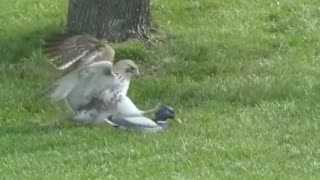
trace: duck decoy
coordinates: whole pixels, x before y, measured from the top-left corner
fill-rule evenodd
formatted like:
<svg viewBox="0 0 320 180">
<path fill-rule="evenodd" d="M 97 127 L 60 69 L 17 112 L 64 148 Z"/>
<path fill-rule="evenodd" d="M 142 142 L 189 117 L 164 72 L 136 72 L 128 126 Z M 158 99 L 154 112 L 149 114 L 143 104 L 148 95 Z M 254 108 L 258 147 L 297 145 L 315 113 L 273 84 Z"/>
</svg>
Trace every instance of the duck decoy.
<svg viewBox="0 0 320 180">
<path fill-rule="evenodd" d="M 173 108 L 169 106 L 165 105 L 162 105 L 156 113 L 154 119 L 150 119 L 144 116 L 127 117 L 115 116 L 109 116 L 105 121 L 113 127 L 128 130 L 139 130 L 145 132 L 156 132 L 166 130 L 169 128 L 167 120 L 170 119 L 174 119 L 175 117 L 175 113 Z"/>
</svg>

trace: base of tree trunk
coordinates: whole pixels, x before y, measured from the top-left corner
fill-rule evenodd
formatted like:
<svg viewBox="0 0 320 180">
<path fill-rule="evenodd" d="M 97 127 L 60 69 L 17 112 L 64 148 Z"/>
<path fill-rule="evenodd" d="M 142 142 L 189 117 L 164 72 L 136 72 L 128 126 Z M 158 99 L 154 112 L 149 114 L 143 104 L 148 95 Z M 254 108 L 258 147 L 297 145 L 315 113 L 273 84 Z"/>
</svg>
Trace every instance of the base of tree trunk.
<svg viewBox="0 0 320 180">
<path fill-rule="evenodd" d="M 103 38 L 112 42 L 118 42 L 130 39 L 136 39 L 145 40 L 150 38 L 150 0 L 69 0 L 69 7 L 67 25 L 67 32 L 72 33 L 86 33 L 94 36 L 98 38 Z"/>
</svg>

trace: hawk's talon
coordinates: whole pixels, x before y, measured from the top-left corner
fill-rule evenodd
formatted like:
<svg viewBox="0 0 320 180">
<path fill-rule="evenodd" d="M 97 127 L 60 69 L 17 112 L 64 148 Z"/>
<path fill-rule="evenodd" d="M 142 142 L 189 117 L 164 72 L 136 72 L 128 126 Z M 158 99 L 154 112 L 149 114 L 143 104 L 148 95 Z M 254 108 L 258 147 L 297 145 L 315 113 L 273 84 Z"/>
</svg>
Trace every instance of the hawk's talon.
<svg viewBox="0 0 320 180">
<path fill-rule="evenodd" d="M 161 103 L 158 103 L 154 108 L 149 110 L 143 111 L 142 112 L 143 115 L 150 114 L 156 112 L 156 111 L 161 110 L 159 109 L 163 106 L 162 105 Z"/>
</svg>

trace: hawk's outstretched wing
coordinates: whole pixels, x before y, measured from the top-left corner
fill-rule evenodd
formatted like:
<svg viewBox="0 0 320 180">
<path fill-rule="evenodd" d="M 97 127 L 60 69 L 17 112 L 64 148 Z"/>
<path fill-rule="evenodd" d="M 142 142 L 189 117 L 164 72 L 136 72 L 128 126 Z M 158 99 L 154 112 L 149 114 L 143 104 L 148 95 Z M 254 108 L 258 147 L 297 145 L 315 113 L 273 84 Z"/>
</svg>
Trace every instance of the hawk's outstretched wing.
<svg viewBox="0 0 320 180">
<path fill-rule="evenodd" d="M 97 39 L 89 35 L 75 35 L 73 36 L 61 36 L 54 39 L 48 40 L 44 48 L 45 52 L 51 60 L 52 63 L 57 69 L 69 72 L 70 71 L 74 70 L 94 62 L 101 61 L 108 61 L 112 62 L 114 57 L 115 52 L 114 52 L 113 48 L 106 44 L 105 42 L 97 40 Z"/>
<path fill-rule="evenodd" d="M 86 106 L 93 103 L 95 104 L 96 100 L 101 100 L 96 96 L 103 91 L 108 92 L 111 99 L 113 96 L 113 89 L 117 87 L 121 83 L 113 72 L 112 69 L 112 64 L 109 62 L 102 61 L 100 62 L 96 62 L 89 65 L 87 67 L 80 71 L 79 76 L 79 81 L 69 93 L 66 99 L 70 107 L 75 111 L 79 110 L 79 108 Z"/>
<path fill-rule="evenodd" d="M 46 96 L 54 100 L 61 100 L 66 98 L 70 95 L 70 98 L 74 98 L 73 101 L 78 101 L 76 100 L 82 101 L 86 100 L 87 96 L 94 93 L 93 91 L 97 91 L 108 88 L 112 87 L 114 83 L 115 76 L 112 71 L 112 63 L 105 61 L 100 61 L 88 65 L 82 68 L 78 71 L 75 71 L 63 76 L 54 83 L 46 92 Z"/>
</svg>

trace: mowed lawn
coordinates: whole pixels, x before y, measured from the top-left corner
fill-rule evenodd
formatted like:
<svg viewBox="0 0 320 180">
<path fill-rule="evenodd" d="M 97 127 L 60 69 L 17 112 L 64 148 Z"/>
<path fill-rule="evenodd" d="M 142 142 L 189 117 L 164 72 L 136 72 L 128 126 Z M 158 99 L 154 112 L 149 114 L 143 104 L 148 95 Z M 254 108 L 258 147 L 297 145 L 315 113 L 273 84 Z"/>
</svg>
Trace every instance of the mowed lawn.
<svg viewBox="0 0 320 180">
<path fill-rule="evenodd" d="M 67 12 L 67 0 L 0 0 L 0 95 L 0 179 L 255 179 L 320 179 L 320 173 L 320 25 L 320 1 L 316 0 L 245 0 L 226 1 L 222 0 L 152 0 L 153 23 L 160 33 L 155 35 L 157 41 L 147 45 L 135 42 L 129 42 L 115 45 L 117 59 L 132 58 L 141 65 L 142 77 L 133 80 L 129 95 L 141 109 L 151 108 L 159 102 L 173 106 L 183 124 L 171 120 L 171 129 L 168 133 L 150 134 L 120 131 L 106 126 L 88 127 L 67 124 L 60 128 L 49 128 L 43 124 L 54 121 L 68 112 L 64 104 L 51 102 L 39 94 L 59 75 L 40 52 L 45 39 L 63 30 Z"/>
</svg>

